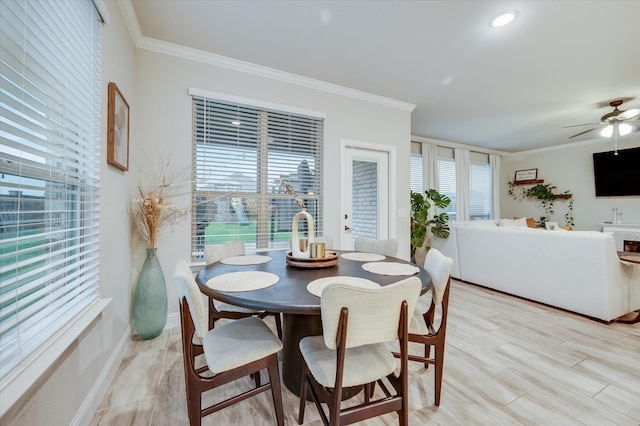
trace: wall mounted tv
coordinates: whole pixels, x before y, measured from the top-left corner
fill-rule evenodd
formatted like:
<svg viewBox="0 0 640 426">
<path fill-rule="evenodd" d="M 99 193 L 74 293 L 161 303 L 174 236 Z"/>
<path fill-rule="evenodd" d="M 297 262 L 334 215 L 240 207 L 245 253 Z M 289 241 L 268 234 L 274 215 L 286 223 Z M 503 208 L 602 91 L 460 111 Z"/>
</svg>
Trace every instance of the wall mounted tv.
<svg viewBox="0 0 640 426">
<path fill-rule="evenodd" d="M 593 161 L 596 196 L 627 196 L 640 195 L 640 147 L 628 149 L 618 150 L 618 156 L 613 151 L 593 153 Z"/>
</svg>

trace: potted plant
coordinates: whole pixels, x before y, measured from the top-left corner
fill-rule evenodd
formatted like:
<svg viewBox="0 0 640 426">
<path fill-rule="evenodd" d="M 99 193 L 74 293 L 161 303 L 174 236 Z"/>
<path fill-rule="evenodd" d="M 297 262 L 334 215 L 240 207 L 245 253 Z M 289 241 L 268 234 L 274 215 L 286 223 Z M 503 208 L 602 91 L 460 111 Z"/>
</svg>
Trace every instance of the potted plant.
<svg viewBox="0 0 640 426">
<path fill-rule="evenodd" d="M 439 208 L 445 208 L 450 204 L 451 200 L 446 195 L 440 194 L 436 189 L 427 189 L 424 196 L 417 192 L 411 192 L 411 254 L 416 264 L 423 265 L 426 254 L 430 247 L 430 240 L 433 235 L 439 238 L 448 238 L 450 232 L 448 224 L 449 217 L 447 213 L 434 214 L 429 218 L 429 211 L 432 206 Z"/>
<path fill-rule="evenodd" d="M 556 186 L 552 184 L 547 184 L 539 183 L 529 188 L 522 187 L 518 188 L 514 182 L 508 182 L 509 187 L 508 194 L 513 200 L 521 200 L 527 198 L 537 200 L 544 214 L 536 222 L 536 226 L 541 227 L 545 227 L 545 223 L 549 221 L 554 212 L 554 203 L 557 198 L 569 198 L 568 210 L 565 216 L 566 225 L 571 228 L 574 226 L 573 209 L 573 199 L 569 191 L 566 191 L 561 194 L 555 194 Z"/>
</svg>

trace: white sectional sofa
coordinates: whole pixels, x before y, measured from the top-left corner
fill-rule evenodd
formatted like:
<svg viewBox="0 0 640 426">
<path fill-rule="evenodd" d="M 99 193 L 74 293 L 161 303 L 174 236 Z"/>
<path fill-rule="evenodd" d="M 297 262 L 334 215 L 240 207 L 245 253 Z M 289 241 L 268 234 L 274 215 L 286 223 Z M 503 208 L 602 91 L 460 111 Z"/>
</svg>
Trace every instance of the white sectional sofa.
<svg viewBox="0 0 640 426">
<path fill-rule="evenodd" d="M 509 220 L 509 226 L 498 226 L 499 221 L 451 222 L 451 235 L 445 240 L 435 239 L 431 245 L 454 259 L 452 276 L 458 279 L 584 315 L 607 322 L 640 308 L 640 265 L 623 262 L 618 258 L 613 236 L 595 231 L 552 231 L 516 226 Z"/>
</svg>

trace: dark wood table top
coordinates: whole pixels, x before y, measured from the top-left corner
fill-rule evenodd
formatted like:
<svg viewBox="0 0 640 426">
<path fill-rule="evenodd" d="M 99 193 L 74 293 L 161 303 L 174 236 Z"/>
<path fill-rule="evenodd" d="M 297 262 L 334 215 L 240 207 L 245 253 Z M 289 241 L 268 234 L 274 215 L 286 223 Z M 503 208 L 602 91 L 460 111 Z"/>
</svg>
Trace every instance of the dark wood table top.
<svg viewBox="0 0 640 426">
<path fill-rule="evenodd" d="M 618 252 L 619 259 L 629 262 L 636 263 L 640 264 L 640 252 Z"/>
<path fill-rule="evenodd" d="M 320 298 L 308 292 L 307 284 L 315 279 L 336 276 L 350 276 L 368 279 L 384 286 L 409 277 L 407 276 L 390 276 L 375 274 L 364 270 L 361 265 L 367 262 L 349 260 L 340 257 L 337 265 L 325 268 L 311 269 L 290 266 L 286 264 L 286 250 L 269 250 L 256 253 L 262 255 L 270 256 L 272 260 L 266 263 L 254 265 L 228 265 L 217 262 L 207 265 L 197 275 L 196 280 L 202 293 L 221 301 L 253 309 L 294 314 L 320 315 Z M 209 279 L 222 274 L 236 271 L 262 271 L 274 273 L 281 279 L 274 285 L 263 289 L 239 292 L 224 292 L 211 289 L 206 284 Z M 422 280 L 422 293 L 426 292 L 432 288 L 431 277 L 421 266 L 419 273 L 415 275 Z M 411 263 L 401 259 L 387 256 L 383 262 L 392 262 Z M 339 254 L 345 253 L 348 251 L 330 250 Z"/>
</svg>

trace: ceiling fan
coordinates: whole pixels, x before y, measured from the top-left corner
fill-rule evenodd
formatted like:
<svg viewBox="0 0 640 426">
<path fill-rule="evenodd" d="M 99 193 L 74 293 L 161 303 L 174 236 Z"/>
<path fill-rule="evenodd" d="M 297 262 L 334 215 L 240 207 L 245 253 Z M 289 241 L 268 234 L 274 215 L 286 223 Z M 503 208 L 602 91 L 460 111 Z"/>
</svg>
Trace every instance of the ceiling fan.
<svg viewBox="0 0 640 426">
<path fill-rule="evenodd" d="M 618 107 L 622 105 L 624 101 L 619 99 L 609 102 L 609 106 L 614 107 L 613 111 L 604 114 L 601 118 L 601 123 L 589 123 L 571 126 L 567 126 L 564 128 L 591 125 L 596 125 L 598 126 L 573 135 L 569 137 L 570 139 L 580 136 L 598 129 L 600 125 L 605 125 L 600 132 L 601 136 L 610 137 L 613 135 L 617 138 L 619 136 L 623 136 L 637 129 L 638 128 L 628 122 L 632 121 L 637 121 L 640 117 L 640 109 L 620 110 Z"/>
</svg>

